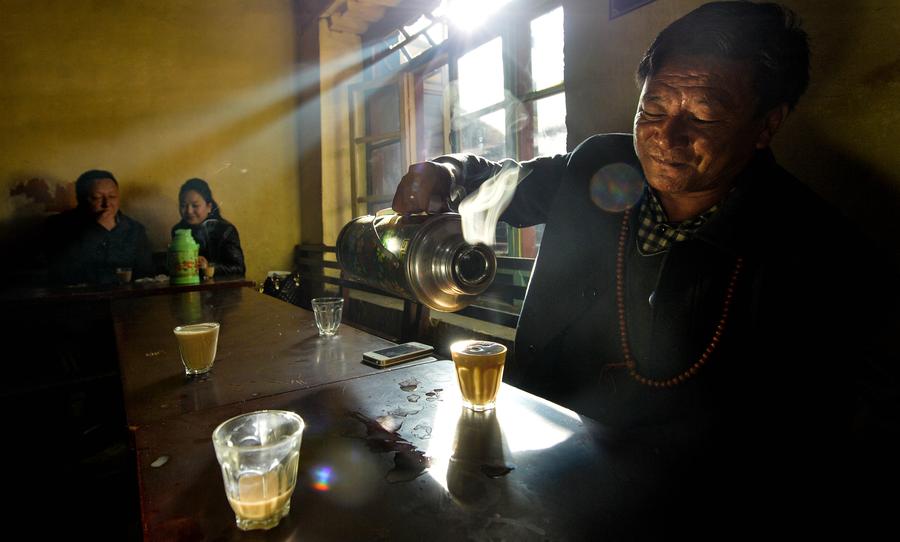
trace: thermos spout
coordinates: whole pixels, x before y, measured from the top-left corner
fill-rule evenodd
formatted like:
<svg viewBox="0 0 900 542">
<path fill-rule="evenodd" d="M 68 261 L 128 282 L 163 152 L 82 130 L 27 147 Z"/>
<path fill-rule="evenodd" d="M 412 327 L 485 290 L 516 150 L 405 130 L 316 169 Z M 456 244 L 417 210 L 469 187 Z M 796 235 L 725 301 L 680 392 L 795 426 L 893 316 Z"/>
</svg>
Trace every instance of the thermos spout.
<svg viewBox="0 0 900 542">
<path fill-rule="evenodd" d="M 449 262 L 441 262 L 435 273 L 438 285 L 442 290 L 450 294 L 463 295 L 476 295 L 481 293 L 489 286 L 495 275 L 496 260 L 492 251 L 488 247 L 481 245 L 474 246 L 463 244 L 451 251 Z"/>
</svg>

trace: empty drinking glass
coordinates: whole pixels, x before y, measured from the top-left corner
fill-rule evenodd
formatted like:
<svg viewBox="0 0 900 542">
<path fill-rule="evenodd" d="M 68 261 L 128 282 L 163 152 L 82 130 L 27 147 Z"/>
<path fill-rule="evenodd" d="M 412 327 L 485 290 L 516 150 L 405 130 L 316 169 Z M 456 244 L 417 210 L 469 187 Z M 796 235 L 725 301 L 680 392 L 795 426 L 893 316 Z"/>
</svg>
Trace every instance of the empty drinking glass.
<svg viewBox="0 0 900 542">
<path fill-rule="evenodd" d="M 341 322 L 343 302 L 343 299 L 339 297 L 324 297 L 312 299 L 312 305 L 316 323 L 320 336 L 333 336 L 336 332 Z"/>
</svg>

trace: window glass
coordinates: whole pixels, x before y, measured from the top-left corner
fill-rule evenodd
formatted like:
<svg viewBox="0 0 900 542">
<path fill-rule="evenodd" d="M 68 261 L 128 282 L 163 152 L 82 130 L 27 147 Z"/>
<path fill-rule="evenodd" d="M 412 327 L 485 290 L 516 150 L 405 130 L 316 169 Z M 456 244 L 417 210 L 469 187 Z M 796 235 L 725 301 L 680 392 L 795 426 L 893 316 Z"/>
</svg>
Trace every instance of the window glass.
<svg viewBox="0 0 900 542">
<path fill-rule="evenodd" d="M 565 93 L 559 93 L 534 102 L 534 138 L 534 156 L 561 154 L 566 152 L 566 114 Z"/>
<path fill-rule="evenodd" d="M 377 145 L 369 145 L 367 161 L 368 183 L 368 194 L 373 195 L 393 195 L 402 176 L 401 165 L 401 147 L 399 142 L 392 142 L 387 144 Z"/>
<path fill-rule="evenodd" d="M 435 45 L 437 45 L 443 42 L 447 39 L 448 35 L 448 31 L 447 26 L 443 23 L 437 23 L 430 28 L 426 32 L 428 36 Z"/>
<path fill-rule="evenodd" d="M 431 24 L 431 20 L 422 14 L 419 19 L 412 24 L 403 28 L 409 36 L 413 35 L 426 28 Z"/>
<path fill-rule="evenodd" d="M 402 64 L 402 55 L 399 50 L 392 53 L 375 64 L 371 66 L 371 78 L 376 79 L 383 77 L 396 72 L 399 70 Z"/>
<path fill-rule="evenodd" d="M 531 57 L 533 90 L 539 90 L 553 86 L 563 82 L 564 75 L 563 66 L 563 46 L 564 42 L 563 29 L 563 8 L 561 7 L 531 21 Z"/>
<path fill-rule="evenodd" d="M 438 8 L 432 11 L 433 15 L 445 17 L 450 23 L 464 31 L 470 31 L 477 28 L 505 5 L 513 0 L 443 0 Z"/>
<path fill-rule="evenodd" d="M 458 65 L 459 82 L 458 86 L 459 100 L 459 114 L 473 112 L 500 102 L 504 100 L 504 77 L 501 38 L 498 37 L 468 52 L 459 58 Z"/>
<path fill-rule="evenodd" d="M 477 154 L 492 160 L 500 160 L 508 156 L 506 148 L 506 111 L 502 109 L 497 111 L 480 116 L 482 117 L 464 119 L 460 123 L 460 152 Z"/>
<path fill-rule="evenodd" d="M 403 48 L 409 56 L 410 59 L 414 58 L 423 52 L 431 48 L 432 46 L 424 35 L 419 35 L 404 46 Z"/>
<path fill-rule="evenodd" d="M 385 38 L 384 42 L 387 47 L 390 48 L 402 42 L 406 38 L 401 31 L 395 30 Z"/>
<path fill-rule="evenodd" d="M 367 126 L 366 131 L 367 135 L 375 135 L 399 131 L 400 127 L 400 116 L 399 112 L 400 102 L 397 86 L 391 85 L 371 91 L 366 95 L 366 120 Z"/>
<path fill-rule="evenodd" d="M 495 235 L 495 243 L 492 248 L 497 256 L 505 256 L 509 255 L 509 236 L 511 227 L 501 222 L 497 224 Z"/>
<path fill-rule="evenodd" d="M 422 80 L 422 133 L 417 136 L 417 159 L 421 161 L 445 154 L 445 131 L 444 94 L 448 81 L 448 69 L 446 65 L 425 75 Z"/>
</svg>

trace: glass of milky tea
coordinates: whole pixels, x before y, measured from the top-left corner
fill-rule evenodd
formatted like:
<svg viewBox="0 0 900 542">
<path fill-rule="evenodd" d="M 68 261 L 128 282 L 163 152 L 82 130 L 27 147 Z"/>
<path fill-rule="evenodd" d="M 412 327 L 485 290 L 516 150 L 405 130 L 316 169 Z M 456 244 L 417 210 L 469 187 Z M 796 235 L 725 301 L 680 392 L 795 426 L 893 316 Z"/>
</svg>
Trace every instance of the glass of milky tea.
<svg viewBox="0 0 900 542">
<path fill-rule="evenodd" d="M 507 349 L 503 344 L 489 341 L 475 340 L 466 340 L 452 344 L 450 350 L 462 396 L 464 406 L 474 411 L 492 410 L 495 406 L 496 396 L 501 384 Z"/>
<path fill-rule="evenodd" d="M 224 421 L 213 431 L 212 438 L 217 458 L 221 468 L 227 498 L 236 516 L 236 524 L 241 530 L 272 529 L 290 512 L 290 501 L 296 482 L 302 433 L 305 427 L 304 420 L 294 412 L 278 410 L 263 410 L 244 414 Z"/>
<path fill-rule="evenodd" d="M 173 331 L 177 340 L 180 355 L 186 374 L 190 376 L 207 373 L 212 368 L 216 355 L 220 324 L 212 322 L 186 325 L 175 327 Z"/>
</svg>

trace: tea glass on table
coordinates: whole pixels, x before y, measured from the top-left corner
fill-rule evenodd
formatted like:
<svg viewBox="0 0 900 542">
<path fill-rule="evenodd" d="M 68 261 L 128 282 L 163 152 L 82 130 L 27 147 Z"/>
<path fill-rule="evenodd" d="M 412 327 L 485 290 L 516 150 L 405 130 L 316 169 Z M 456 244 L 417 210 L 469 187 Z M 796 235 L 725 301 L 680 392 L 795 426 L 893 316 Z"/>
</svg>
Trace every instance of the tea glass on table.
<svg viewBox="0 0 900 542">
<path fill-rule="evenodd" d="M 339 297 L 322 297 L 313 299 L 311 302 L 313 309 L 315 320 L 320 336 L 334 336 L 341 323 L 343 303 L 343 299 Z"/>
<path fill-rule="evenodd" d="M 212 322 L 177 326 L 173 330 L 177 340 L 180 355 L 186 374 L 190 376 L 207 373 L 212 368 L 216 355 L 220 324 Z"/>
<path fill-rule="evenodd" d="M 457 378 L 462 396 L 464 406 L 476 412 L 494 409 L 497 393 L 501 384 L 507 349 L 503 344 L 489 341 L 477 340 L 463 340 L 451 345 L 451 356 L 455 366 Z"/>
<path fill-rule="evenodd" d="M 203 275 L 203 280 L 209 280 L 213 278 L 215 273 L 215 266 L 208 262 L 207 266 L 202 269 Z"/>
<path fill-rule="evenodd" d="M 115 269 L 116 277 L 120 284 L 127 284 L 131 282 L 132 278 L 132 268 L 128 267 L 119 267 Z"/>
<path fill-rule="evenodd" d="M 216 428 L 212 436 L 217 459 L 220 464 L 227 498 L 236 516 L 236 524 L 241 530 L 268 529 L 276 526 L 290 511 L 290 501 L 296 482 L 302 433 L 305 426 L 303 419 L 294 412 L 278 410 L 263 410 L 240 415 L 225 421 Z"/>
</svg>

